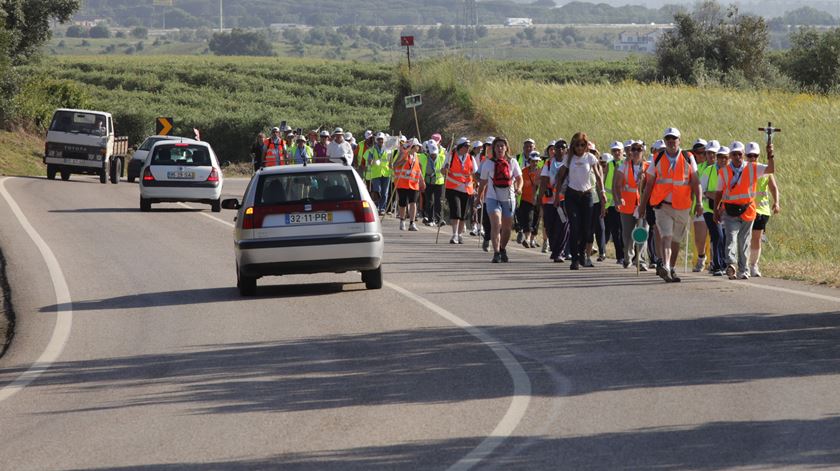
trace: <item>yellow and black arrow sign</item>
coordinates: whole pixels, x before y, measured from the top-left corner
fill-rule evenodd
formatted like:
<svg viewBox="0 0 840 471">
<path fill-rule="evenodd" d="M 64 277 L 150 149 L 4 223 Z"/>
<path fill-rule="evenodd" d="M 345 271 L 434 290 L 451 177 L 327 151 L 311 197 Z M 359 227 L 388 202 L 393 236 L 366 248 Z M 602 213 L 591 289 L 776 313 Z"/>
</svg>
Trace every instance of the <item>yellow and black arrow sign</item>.
<svg viewBox="0 0 840 471">
<path fill-rule="evenodd" d="M 156 135 L 169 135 L 173 128 L 173 124 L 174 120 L 172 117 L 158 117 L 156 120 Z"/>
</svg>

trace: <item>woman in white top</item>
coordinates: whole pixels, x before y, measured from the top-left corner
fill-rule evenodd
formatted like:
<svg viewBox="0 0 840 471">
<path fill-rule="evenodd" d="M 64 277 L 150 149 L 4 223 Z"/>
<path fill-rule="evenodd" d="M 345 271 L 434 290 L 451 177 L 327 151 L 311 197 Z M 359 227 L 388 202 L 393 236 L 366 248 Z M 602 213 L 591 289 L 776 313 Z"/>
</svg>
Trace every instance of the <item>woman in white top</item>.
<svg viewBox="0 0 840 471">
<path fill-rule="evenodd" d="M 517 161 L 510 157 L 508 144 L 505 138 L 498 137 L 493 140 L 492 159 L 487 159 L 481 164 L 479 194 L 483 198 L 485 207 L 491 223 L 491 239 L 494 250 L 494 256 L 491 263 L 508 262 L 506 247 L 510 237 L 516 203 L 516 197 L 521 194 L 522 186 L 522 173 Z"/>
<path fill-rule="evenodd" d="M 591 191 L 592 185 L 590 178 L 590 172 L 595 174 L 595 187 L 602 200 L 606 200 L 603 182 L 603 176 L 597 157 L 588 151 L 589 145 L 587 134 L 578 131 L 572 138 L 569 153 L 558 173 L 556 188 L 558 194 L 565 182 L 567 186 L 565 192 L 565 208 L 569 218 L 570 228 L 570 248 L 572 259 L 571 270 L 577 270 L 585 261 L 587 240 L 591 240 L 591 227 L 592 209 L 594 205 L 594 196 Z M 601 217 L 604 217 L 606 208 L 601 207 Z M 559 195 L 555 201 L 556 207 L 560 205 Z"/>
</svg>

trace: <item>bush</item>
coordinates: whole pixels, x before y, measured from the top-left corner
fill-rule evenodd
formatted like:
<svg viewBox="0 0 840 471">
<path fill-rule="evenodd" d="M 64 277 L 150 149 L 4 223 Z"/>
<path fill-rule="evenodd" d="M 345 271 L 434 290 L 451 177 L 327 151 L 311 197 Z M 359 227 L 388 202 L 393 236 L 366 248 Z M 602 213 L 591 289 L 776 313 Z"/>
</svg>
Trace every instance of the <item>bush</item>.
<svg viewBox="0 0 840 471">
<path fill-rule="evenodd" d="M 144 27 L 139 26 L 134 28 L 133 28 L 130 33 L 132 37 L 139 39 L 147 39 L 148 37 L 148 29 Z"/>
<path fill-rule="evenodd" d="M 791 35 L 792 48 L 787 52 L 782 60 L 782 67 L 786 74 L 803 87 L 825 92 L 836 90 L 840 87 L 840 28 L 824 33 L 820 33 L 811 29 L 804 29 Z"/>
<path fill-rule="evenodd" d="M 89 37 L 94 38 L 111 38 L 111 33 L 107 25 L 102 24 L 98 24 L 89 30 Z"/>
<path fill-rule="evenodd" d="M 69 38 L 83 38 L 88 37 L 88 31 L 84 28 L 78 25 L 71 25 L 67 30 L 65 35 Z"/>
<path fill-rule="evenodd" d="M 87 108 L 89 104 L 89 98 L 82 86 L 74 81 L 48 78 L 44 76 L 36 76 L 30 78 L 22 87 L 19 94 L 15 97 L 16 117 L 19 121 L 31 122 L 41 129 L 46 128 L 55 109 L 60 108 Z"/>
<path fill-rule="evenodd" d="M 229 33 L 215 33 L 209 43 L 209 49 L 217 55 L 268 56 L 274 55 L 273 49 L 264 32 L 250 32 L 239 29 L 234 29 Z"/>
</svg>

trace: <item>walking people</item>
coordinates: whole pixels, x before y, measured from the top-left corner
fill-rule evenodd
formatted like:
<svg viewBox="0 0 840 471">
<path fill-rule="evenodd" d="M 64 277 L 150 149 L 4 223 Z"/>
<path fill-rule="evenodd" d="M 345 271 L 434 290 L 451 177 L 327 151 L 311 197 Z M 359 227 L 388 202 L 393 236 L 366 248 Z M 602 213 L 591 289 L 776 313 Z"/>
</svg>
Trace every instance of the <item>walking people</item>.
<svg viewBox="0 0 840 471">
<path fill-rule="evenodd" d="M 597 194 L 605 199 L 603 184 L 603 179 L 597 157 L 589 152 L 589 143 L 586 133 L 578 132 L 572 138 L 569 152 L 558 172 L 555 188 L 556 194 L 565 184 L 565 208 L 568 215 L 570 226 L 570 247 L 572 259 L 570 270 L 578 270 L 585 261 L 587 241 L 591 240 L 591 219 L 594 200 L 591 190 L 593 185 L 589 175 L 594 172 L 595 176 L 595 185 Z M 557 195 L 555 199 L 555 206 L 560 206 L 561 200 Z"/>
<path fill-rule="evenodd" d="M 308 146 L 306 137 L 302 134 L 296 137 L 295 145 L 289 150 L 290 164 L 303 164 L 312 162 L 313 154 L 313 150 Z"/>
<path fill-rule="evenodd" d="M 723 222 L 726 239 L 726 273 L 729 279 L 748 279 L 750 275 L 747 265 L 749 257 L 752 227 L 757 215 L 755 200 L 759 180 L 762 176 L 773 174 L 775 166 L 774 161 L 773 144 L 767 145 L 768 164 L 764 165 L 756 162 L 749 163 L 744 161 L 745 146 L 740 141 L 734 141 L 730 147 L 730 163 L 719 172 L 715 207 L 716 211 L 715 216 L 717 221 Z"/>
<path fill-rule="evenodd" d="M 434 140 L 431 139 L 425 143 L 425 152 L 418 155 L 425 182 L 424 203 L 423 212 L 425 225 L 434 227 L 446 225 L 442 217 L 442 201 L 445 188 L 445 179 L 442 170 L 444 163 L 445 157 L 441 156 L 438 145 Z"/>
<path fill-rule="evenodd" d="M 536 204 L 539 200 L 540 174 L 541 170 L 538 165 L 541 160 L 539 151 L 532 151 L 528 159 L 528 164 L 522 171 L 522 178 L 523 182 L 519 205 L 517 209 L 517 216 L 523 236 L 521 243 L 525 248 L 534 248 L 538 246 L 536 239 L 539 222 L 537 215 L 537 208 Z"/>
<path fill-rule="evenodd" d="M 271 167 L 281 165 L 283 165 L 285 158 L 286 145 L 281 136 L 281 129 L 277 127 L 272 128 L 270 137 L 264 141 L 264 154 L 263 167 Z"/>
<path fill-rule="evenodd" d="M 452 237 L 449 244 L 463 244 L 462 234 L 465 232 L 466 215 L 470 199 L 475 194 L 474 181 L 479 166 L 473 156 L 468 153 L 470 142 L 466 137 L 462 137 L 456 142 L 454 152 L 447 157 L 442 169 L 445 180 L 445 188 L 452 228 Z"/>
<path fill-rule="evenodd" d="M 692 271 L 695 272 L 700 272 L 705 268 L 706 258 L 706 242 L 708 235 L 708 230 L 703 214 L 694 218 L 693 223 L 695 252 L 697 255 L 697 259 Z M 691 153 L 693 156 L 697 165 L 698 178 L 703 175 L 708 165 L 706 157 L 706 148 L 708 144 L 704 139 L 697 139 L 693 144 Z M 702 187 L 701 189 L 701 199 L 702 197 Z M 694 204 L 703 204 L 696 202 Z"/>
<path fill-rule="evenodd" d="M 644 206 L 640 208 L 640 215 L 644 215 L 648 202 L 654 209 L 662 243 L 662 267 L 657 266 L 657 273 L 665 282 L 678 282 L 682 280 L 676 275 L 675 266 L 679 253 L 681 242 L 686 236 L 691 219 L 691 209 L 697 215 L 702 215 L 702 207 L 700 203 L 700 188 L 695 160 L 688 153 L 680 149 L 680 131 L 675 128 L 667 128 L 664 133 L 665 149 L 657 154 L 652 165 L 647 169 L 648 177 L 642 199 Z"/>
<path fill-rule="evenodd" d="M 379 195 L 378 203 L 377 204 L 380 217 L 385 214 L 389 196 L 391 171 L 390 162 L 390 155 L 384 148 L 385 134 L 380 132 L 375 135 L 374 144 L 365 153 L 362 160 L 362 166 L 365 170 L 366 180 L 370 181 L 370 185 L 371 191 Z"/>
<path fill-rule="evenodd" d="M 607 197 L 606 204 L 606 215 L 604 219 L 605 235 L 607 244 L 612 238 L 615 251 L 617 264 L 622 264 L 624 260 L 624 240 L 621 233 L 623 229 L 620 216 L 616 206 L 616 201 L 613 197 L 613 191 L 616 169 L 624 162 L 624 145 L 619 141 L 615 141 L 610 148 L 610 153 L 613 160 L 607 163 L 606 167 L 602 167 L 605 176 L 604 185 Z M 599 261 L 605 260 L 606 256 L 605 252 L 599 255 Z M 632 144 L 627 146 L 628 152 Z"/>
<path fill-rule="evenodd" d="M 415 137 L 403 144 L 403 152 L 397 159 L 394 165 L 395 186 L 398 194 L 398 216 L 400 220 L 399 230 L 417 231 L 416 221 L 417 209 L 417 202 L 420 192 L 425 190 L 425 184 L 419 159 L 417 154 L 421 146 Z"/>
<path fill-rule="evenodd" d="M 370 178 L 366 171 L 364 158 L 367 151 L 375 145 L 374 134 L 372 130 L 366 130 L 364 133 L 364 140 L 358 144 L 356 151 L 356 156 L 355 165 L 358 170 L 359 168 L 359 173 L 367 182 Z"/>
<path fill-rule="evenodd" d="M 469 207 L 469 217 L 471 224 L 470 236 L 483 236 L 483 231 L 479 219 L 479 215 L 482 211 L 481 205 L 477 196 L 477 192 L 475 192 L 470 196 Z M 470 155 L 478 166 L 474 168 L 477 181 L 477 174 L 480 166 L 481 152 L 483 145 L 483 143 L 479 140 L 471 144 Z"/>
<path fill-rule="evenodd" d="M 544 227 L 548 235 L 548 242 L 551 248 L 550 260 L 556 263 L 563 263 L 568 253 L 569 236 L 568 221 L 565 211 L 565 187 L 557 187 L 557 176 L 566 158 L 567 144 L 563 138 L 556 140 L 551 158 L 545 164 L 541 172 L 542 204 L 542 211 Z M 555 205 L 555 199 L 559 199 L 559 206 Z"/>
<path fill-rule="evenodd" d="M 714 163 L 707 166 L 700 179 L 703 196 L 704 217 L 711 240 L 711 256 L 710 271 L 713 276 L 723 276 L 726 267 L 725 242 L 725 236 L 722 224 L 715 220 L 714 204 L 720 170 L 727 166 L 729 162 L 729 148 L 720 146 L 715 140 L 707 142 L 706 155 L 712 154 L 715 159 Z"/>
<path fill-rule="evenodd" d="M 314 146 L 314 157 L 316 162 L 325 163 L 328 161 L 328 140 L 331 134 L 326 130 L 322 130 L 319 134 L 319 138 L 318 142 Z"/>
<path fill-rule="evenodd" d="M 483 213 L 481 217 L 483 236 L 482 248 L 485 252 L 489 252 L 489 248 L 491 241 L 491 223 L 489 214 L 488 214 L 486 205 L 482 201 L 483 195 L 479 195 L 479 204 L 481 204 Z M 485 161 L 492 159 L 493 151 L 493 142 L 495 141 L 495 137 L 489 136 L 485 141 L 479 161 L 479 165 L 482 166 Z"/>
<path fill-rule="evenodd" d="M 760 260 L 762 246 L 762 239 L 771 215 L 781 212 L 780 201 L 780 195 L 774 173 L 759 178 L 755 202 L 757 215 L 752 230 L 750 249 L 750 276 L 757 277 L 762 277 L 758 264 Z M 747 163 L 757 163 L 760 153 L 760 145 L 755 142 L 749 142 L 746 148 Z M 770 201 L 771 195 L 773 200 L 772 207 Z"/>
<path fill-rule="evenodd" d="M 491 158 L 485 160 L 481 166 L 479 190 L 479 195 L 483 196 L 484 204 L 491 223 L 491 240 L 494 251 L 492 263 L 505 263 L 509 261 L 506 247 L 509 240 L 512 227 L 516 197 L 522 193 L 522 173 L 515 159 L 510 158 L 508 143 L 504 137 L 498 137 L 493 140 Z"/>
<path fill-rule="evenodd" d="M 252 156 L 252 160 L 254 172 L 257 172 L 263 165 L 264 153 L 265 149 L 264 144 L 266 138 L 264 133 L 260 132 L 257 136 L 254 142 L 251 147 L 250 152 Z"/>
<path fill-rule="evenodd" d="M 644 147 L 641 141 L 634 141 L 629 147 L 629 157 L 620 164 L 616 171 L 613 189 L 613 196 L 622 227 L 623 247 L 624 253 L 620 255 L 623 267 L 627 268 L 632 264 L 637 264 L 636 256 L 641 258 L 638 260 L 640 271 L 647 271 L 646 252 L 642 245 L 635 244 L 632 237 L 632 231 L 637 227 L 648 229 L 647 221 L 643 218 L 639 217 L 640 189 L 645 187 L 646 173 L 650 163 L 644 159 Z"/>
<path fill-rule="evenodd" d="M 350 143 L 345 140 L 345 134 L 342 128 L 338 127 L 333 131 L 333 140 L 328 145 L 327 150 L 327 154 L 329 161 L 334 162 L 343 163 L 349 166 L 353 161 L 353 148 Z"/>
</svg>

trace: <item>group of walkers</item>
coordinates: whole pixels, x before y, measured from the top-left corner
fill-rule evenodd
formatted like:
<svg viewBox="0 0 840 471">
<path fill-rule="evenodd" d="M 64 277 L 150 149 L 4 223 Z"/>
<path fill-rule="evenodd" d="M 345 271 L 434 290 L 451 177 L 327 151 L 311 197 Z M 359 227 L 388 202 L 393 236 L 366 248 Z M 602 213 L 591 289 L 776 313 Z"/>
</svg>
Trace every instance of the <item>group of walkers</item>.
<svg viewBox="0 0 840 471">
<path fill-rule="evenodd" d="M 549 142 L 541 153 L 532 139 L 524 140 L 521 153 L 512 156 L 510 143 L 502 136 L 474 142 L 464 137 L 451 143 L 451 152 L 442 145 L 440 133 L 425 142 L 400 136 L 396 148 L 386 147 L 387 134 L 365 131 L 365 139 L 357 144 L 339 128 L 308 136 L 277 128 L 280 140 L 283 132 L 292 135 L 285 140 L 284 156 L 291 156 L 289 163 L 346 160 L 362 175 L 377 203 L 380 217 L 390 212 L 395 202 L 400 230 L 416 231 L 419 217 L 428 226 L 444 226 L 443 210 L 445 198 L 451 227 L 450 244 L 463 244 L 465 232 L 482 238 L 483 251 L 493 250 L 492 263 L 509 262 L 507 248 L 515 231 L 516 243 L 528 248 L 541 248 L 555 264 L 570 261 L 570 270 L 594 266 L 592 259 L 597 250 L 597 262 L 606 260 L 606 243 L 613 241 L 617 262 L 626 268 L 636 264 L 642 272 L 653 268 L 665 282 L 681 282 L 675 270 L 681 246 L 692 226 L 697 259 L 692 271 L 739 279 L 762 276 L 759 267 L 763 234 L 770 216 L 780 211 L 779 189 L 774 176 L 773 144 L 765 146 L 767 165 L 758 163 L 762 154 L 759 143 L 734 141 L 727 147 L 714 140 L 696 139 L 690 151 L 681 149 L 681 132 L 671 127 L 649 149 L 643 140 L 615 141 L 603 155 L 583 131 L 575 134 L 568 143 L 563 139 Z M 649 233 L 646 244 L 637 244 L 631 235 L 637 227 Z M 263 141 L 264 156 L 281 145 L 272 137 Z M 267 156 L 263 165 L 274 164 Z"/>
</svg>

